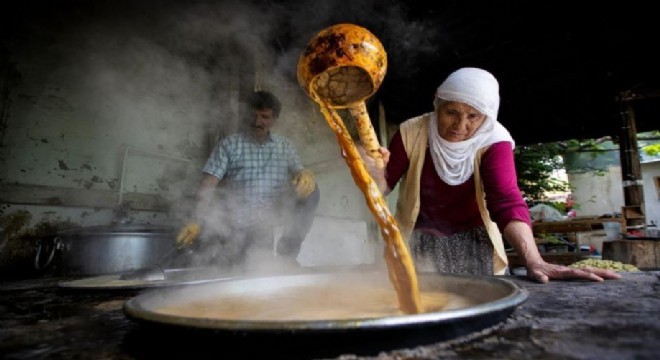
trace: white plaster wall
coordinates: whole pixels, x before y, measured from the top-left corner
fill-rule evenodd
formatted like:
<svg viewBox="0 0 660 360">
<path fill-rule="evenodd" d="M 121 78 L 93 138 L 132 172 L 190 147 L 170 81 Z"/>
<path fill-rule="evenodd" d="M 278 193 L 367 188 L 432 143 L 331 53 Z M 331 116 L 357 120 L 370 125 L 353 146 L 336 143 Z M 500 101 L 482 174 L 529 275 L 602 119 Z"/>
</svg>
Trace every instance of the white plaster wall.
<svg viewBox="0 0 660 360">
<path fill-rule="evenodd" d="M 591 173 L 581 174 L 568 174 L 569 183 L 574 187 L 573 193 L 575 198 L 575 202 L 580 207 L 576 210 L 578 216 L 598 216 L 606 214 L 620 214 L 624 202 L 621 172 L 621 166 L 611 166 L 609 171 L 602 176 Z"/>
<path fill-rule="evenodd" d="M 235 54 L 214 54 L 219 58 L 215 68 L 196 60 L 195 55 L 210 58 L 203 46 L 218 49 L 223 35 L 236 35 L 237 31 L 213 17 L 217 12 L 186 11 L 184 7 L 177 17 L 164 19 L 164 29 L 146 27 L 143 19 L 135 17 L 114 21 L 105 18 L 66 22 L 55 21 L 42 23 L 32 29 L 30 41 L 11 48 L 11 60 L 20 74 L 20 80 L 10 90 L 10 104 L 0 159 L 0 177 L 5 184 L 43 185 L 85 190 L 96 189 L 116 192 L 120 202 L 121 190 L 149 194 L 157 194 L 170 201 L 175 214 L 180 201 L 191 198 L 200 178 L 200 171 L 219 129 L 228 128 L 237 121 L 230 99 L 238 78 Z M 370 262 L 373 258 L 373 251 L 362 228 L 371 218 L 362 194 L 356 186 L 340 154 L 336 138 L 312 101 L 303 93 L 291 69 L 281 69 L 280 59 L 257 48 L 253 54 L 262 68 L 258 86 L 277 94 L 283 102 L 283 111 L 274 131 L 292 138 L 306 165 L 338 163 L 316 174 L 322 195 L 318 214 L 325 219 L 315 223 L 311 236 L 315 239 L 306 245 L 305 263 L 313 265 L 316 256 L 319 263 Z M 1 215 L 25 208 L 33 214 L 33 224 L 43 220 L 68 220 L 86 226 L 109 224 L 112 219 L 112 209 L 82 208 L 18 204 L 2 204 Z M 170 213 L 142 211 L 135 213 L 136 221 L 160 224 L 177 224 Z M 206 27 L 194 27 L 185 22 L 194 13 Z M 330 254 L 336 247 L 338 238 L 345 255 Z M 248 27 L 245 35 L 254 41 L 256 29 Z M 316 243 L 319 249 L 309 248 Z"/>
<path fill-rule="evenodd" d="M 181 157 L 202 155 L 201 146 L 194 140 L 202 137 L 207 116 L 202 115 L 211 105 L 196 95 L 208 87 L 208 83 L 196 81 L 194 73 L 199 70 L 184 67 L 180 59 L 163 57 L 149 58 L 149 52 L 166 52 L 162 49 L 149 48 L 147 43 L 130 41 L 122 42 L 121 35 L 107 34 L 112 42 L 97 43 L 81 34 L 79 39 L 65 38 L 50 44 L 33 43 L 21 53 L 14 53 L 21 81 L 11 92 L 11 104 L 6 133 L 4 137 L 6 152 L 2 175 L 5 181 L 10 182 L 71 187 L 82 186 L 112 189 L 117 185 L 121 170 L 121 163 L 125 146 L 133 146 L 151 151 L 176 154 Z M 176 83 L 181 91 L 174 93 L 162 86 L 165 81 Z M 41 52 L 41 48 L 49 48 L 46 54 Z"/>
<path fill-rule="evenodd" d="M 653 178 L 660 177 L 660 161 L 653 162 L 642 163 L 641 166 L 644 193 L 645 213 L 647 224 L 651 224 L 652 220 L 660 228 L 660 189 L 657 188 Z"/>
<path fill-rule="evenodd" d="M 575 202 L 580 206 L 577 210 L 577 216 L 597 216 L 609 214 L 620 214 L 625 201 L 624 196 L 620 166 L 611 166 L 606 174 L 602 176 L 591 174 L 568 174 L 570 184 L 574 187 Z M 660 174 L 660 162 L 653 162 L 641 164 L 641 169 L 643 184 L 645 217 L 648 225 L 653 221 L 660 226 L 660 199 L 652 179 Z"/>
</svg>

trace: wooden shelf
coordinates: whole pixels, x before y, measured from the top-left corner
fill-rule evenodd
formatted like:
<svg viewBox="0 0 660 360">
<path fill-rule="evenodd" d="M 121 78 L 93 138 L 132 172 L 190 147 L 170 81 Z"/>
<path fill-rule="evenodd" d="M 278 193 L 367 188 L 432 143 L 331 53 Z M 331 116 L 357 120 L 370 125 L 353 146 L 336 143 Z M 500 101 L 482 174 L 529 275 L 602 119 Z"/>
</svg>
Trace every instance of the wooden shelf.
<svg viewBox="0 0 660 360">
<path fill-rule="evenodd" d="M 625 219 L 644 219 L 645 217 L 644 210 L 642 206 L 640 205 L 634 205 L 630 206 L 623 206 L 622 209 L 622 214 Z"/>
<path fill-rule="evenodd" d="M 624 218 L 577 218 L 572 220 L 549 222 L 536 222 L 532 224 L 533 233 L 536 235 L 546 233 L 563 233 L 586 232 L 603 229 L 603 222 L 617 222 L 621 223 L 622 232 L 626 232 L 626 224 Z"/>
<path fill-rule="evenodd" d="M 541 254 L 542 258 L 547 262 L 553 264 L 565 265 L 569 265 L 581 260 L 584 259 L 587 254 L 583 254 L 575 252 L 569 252 L 565 253 L 552 254 L 552 253 Z M 511 268 L 519 267 L 524 266 L 522 257 L 515 253 L 507 254 L 510 269 Z"/>
</svg>

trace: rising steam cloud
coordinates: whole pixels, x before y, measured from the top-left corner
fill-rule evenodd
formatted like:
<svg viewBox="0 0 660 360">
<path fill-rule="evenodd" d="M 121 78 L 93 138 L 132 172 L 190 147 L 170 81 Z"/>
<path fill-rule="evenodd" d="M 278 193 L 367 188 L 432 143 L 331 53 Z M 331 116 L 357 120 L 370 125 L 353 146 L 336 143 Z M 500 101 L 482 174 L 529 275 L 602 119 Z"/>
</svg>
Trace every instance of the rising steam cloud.
<svg viewBox="0 0 660 360">
<path fill-rule="evenodd" d="M 296 83 L 296 67 L 299 56 L 309 40 L 320 30 L 335 23 L 350 22 L 366 27 L 379 37 L 388 52 L 389 66 L 400 78 L 414 73 L 415 69 L 407 59 L 419 52 L 432 52 L 436 50 L 437 24 L 425 24 L 408 19 L 406 2 L 369 0 L 361 1 L 320 1 L 308 0 L 272 1 L 120 1 L 66 2 L 49 6 L 57 16 L 48 16 L 42 27 L 55 26 L 60 28 L 54 39 L 44 37 L 42 41 L 56 41 L 70 51 L 60 59 L 64 73 L 68 72 L 79 80 L 69 90 L 86 95 L 89 100 L 83 105 L 91 114 L 88 126 L 97 132 L 90 139 L 116 139 L 123 145 L 144 144 L 145 148 L 161 150 L 195 160 L 197 164 L 188 169 L 188 178 L 180 170 L 170 187 L 172 201 L 176 200 L 193 191 L 199 181 L 201 167 L 218 139 L 236 130 L 245 107 L 235 95 L 238 89 L 249 90 L 258 87 L 274 91 L 282 100 L 287 117 L 296 120 L 309 118 L 312 107 L 303 108 L 299 105 L 309 101 Z M 174 203 L 176 218 L 185 219 L 190 208 Z M 222 227 L 227 225 L 217 221 L 208 221 Z"/>
</svg>

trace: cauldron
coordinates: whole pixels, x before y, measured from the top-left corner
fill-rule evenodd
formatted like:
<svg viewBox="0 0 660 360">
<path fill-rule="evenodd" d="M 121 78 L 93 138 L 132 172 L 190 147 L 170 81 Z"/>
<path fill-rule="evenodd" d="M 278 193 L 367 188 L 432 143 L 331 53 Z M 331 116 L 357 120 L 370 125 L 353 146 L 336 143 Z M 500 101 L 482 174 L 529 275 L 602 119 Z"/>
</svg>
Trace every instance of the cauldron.
<svg viewBox="0 0 660 360">
<path fill-rule="evenodd" d="M 156 263 L 175 246 L 176 229 L 171 226 L 127 224 L 120 225 L 106 225 L 85 227 L 62 231 L 50 239 L 41 239 L 38 247 L 34 262 L 37 269 L 45 269 L 53 264 L 57 264 L 57 271 L 65 275 L 80 276 L 98 275 L 120 273 L 147 267 Z"/>
</svg>

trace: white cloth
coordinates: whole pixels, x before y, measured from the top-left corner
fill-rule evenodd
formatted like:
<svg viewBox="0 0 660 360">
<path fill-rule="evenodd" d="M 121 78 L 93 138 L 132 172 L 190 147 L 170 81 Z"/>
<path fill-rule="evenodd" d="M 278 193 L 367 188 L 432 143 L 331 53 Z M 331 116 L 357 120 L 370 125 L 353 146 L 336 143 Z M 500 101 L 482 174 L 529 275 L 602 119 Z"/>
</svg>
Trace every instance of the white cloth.
<svg viewBox="0 0 660 360">
<path fill-rule="evenodd" d="M 484 123 L 469 139 L 458 142 L 450 142 L 443 139 L 438 132 L 438 122 L 436 112 L 431 113 L 431 120 L 429 128 L 429 146 L 435 168 L 440 178 L 450 185 L 459 185 L 467 181 L 474 172 L 474 159 L 478 149 L 502 141 L 510 141 L 513 150 L 515 143 L 509 132 L 496 120 L 499 108 L 499 84 L 493 75 L 484 70 L 476 68 L 462 68 L 452 73 L 438 88 L 435 97 L 448 101 L 460 102 L 471 106 L 486 116 Z"/>
</svg>

